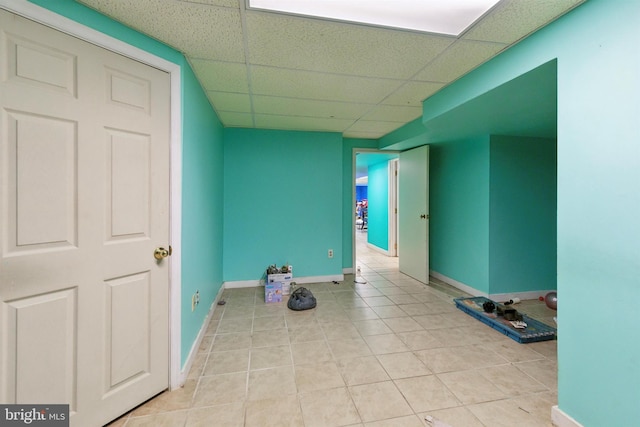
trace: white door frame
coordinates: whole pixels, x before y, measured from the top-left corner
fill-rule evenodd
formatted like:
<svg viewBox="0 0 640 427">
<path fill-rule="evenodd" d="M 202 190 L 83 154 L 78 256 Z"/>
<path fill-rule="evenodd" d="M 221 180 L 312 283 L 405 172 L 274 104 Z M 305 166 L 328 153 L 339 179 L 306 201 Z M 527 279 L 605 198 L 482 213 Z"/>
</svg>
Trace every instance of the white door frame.
<svg viewBox="0 0 640 427">
<path fill-rule="evenodd" d="M 169 339 L 170 345 L 169 388 L 174 389 L 183 386 L 187 373 L 181 371 L 181 358 L 180 353 L 181 345 L 181 262 L 180 258 L 181 234 L 181 205 L 182 201 L 181 184 L 182 152 L 181 82 L 181 69 L 179 65 L 171 62 L 72 20 L 24 0 L 0 0 L 0 8 L 40 23 L 113 52 L 169 73 L 171 89 L 170 112 L 171 127 L 170 133 L 170 243 L 177 256 L 169 258 L 169 282 L 170 287 L 169 318 Z"/>
<path fill-rule="evenodd" d="M 352 148 L 352 169 L 351 184 L 352 192 L 350 212 L 353 214 L 353 210 L 355 209 L 356 199 L 355 180 L 356 182 L 356 157 L 358 153 L 376 153 L 395 154 L 399 154 L 401 151 L 387 150 L 381 150 L 373 148 Z M 354 220 L 352 215 L 350 221 L 352 227 L 351 229 L 352 251 L 352 266 L 351 270 L 347 269 L 343 269 L 345 273 L 356 273 L 356 253 L 355 230 Z M 391 199 L 389 199 L 389 204 L 391 203 Z"/>
<path fill-rule="evenodd" d="M 388 192 L 389 198 L 388 205 L 388 250 L 389 256 L 396 257 L 398 256 L 398 250 L 397 246 L 398 240 L 398 220 L 397 222 L 398 214 L 397 208 L 398 198 L 398 171 L 399 159 L 394 159 L 389 161 L 388 168 L 389 181 L 388 182 Z"/>
</svg>

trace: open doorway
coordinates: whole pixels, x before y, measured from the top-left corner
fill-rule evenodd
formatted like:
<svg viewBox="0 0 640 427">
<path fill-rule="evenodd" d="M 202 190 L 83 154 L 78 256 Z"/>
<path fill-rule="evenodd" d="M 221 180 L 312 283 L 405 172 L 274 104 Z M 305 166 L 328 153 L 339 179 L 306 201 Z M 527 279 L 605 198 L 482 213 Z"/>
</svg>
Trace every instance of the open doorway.
<svg viewBox="0 0 640 427">
<path fill-rule="evenodd" d="M 353 160 L 353 180 L 354 186 L 352 202 L 353 210 L 353 263 L 354 273 L 360 267 L 362 271 L 366 271 L 369 265 L 394 264 L 397 269 L 397 193 L 398 152 L 360 149 L 354 149 Z"/>
</svg>

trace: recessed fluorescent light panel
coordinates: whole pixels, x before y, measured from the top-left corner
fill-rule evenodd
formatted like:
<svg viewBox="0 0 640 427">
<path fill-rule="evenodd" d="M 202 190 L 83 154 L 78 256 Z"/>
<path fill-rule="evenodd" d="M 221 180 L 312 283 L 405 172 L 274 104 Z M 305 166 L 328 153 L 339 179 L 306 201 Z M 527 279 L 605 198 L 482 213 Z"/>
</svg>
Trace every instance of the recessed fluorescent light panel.
<svg viewBox="0 0 640 427">
<path fill-rule="evenodd" d="M 246 0 L 249 8 L 296 15 L 300 15 L 320 18 L 416 31 L 443 34 L 457 36 L 500 1 L 501 0 Z"/>
</svg>

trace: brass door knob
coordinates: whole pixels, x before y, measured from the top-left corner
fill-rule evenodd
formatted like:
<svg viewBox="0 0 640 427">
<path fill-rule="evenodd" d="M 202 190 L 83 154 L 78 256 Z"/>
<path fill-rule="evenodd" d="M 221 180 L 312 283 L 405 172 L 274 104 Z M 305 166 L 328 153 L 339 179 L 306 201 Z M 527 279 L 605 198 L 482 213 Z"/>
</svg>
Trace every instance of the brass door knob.
<svg viewBox="0 0 640 427">
<path fill-rule="evenodd" d="M 160 260 L 167 257 L 171 255 L 171 246 L 169 246 L 169 249 L 164 249 L 166 248 L 160 247 L 156 248 L 154 252 L 154 258 L 158 260 Z"/>
</svg>

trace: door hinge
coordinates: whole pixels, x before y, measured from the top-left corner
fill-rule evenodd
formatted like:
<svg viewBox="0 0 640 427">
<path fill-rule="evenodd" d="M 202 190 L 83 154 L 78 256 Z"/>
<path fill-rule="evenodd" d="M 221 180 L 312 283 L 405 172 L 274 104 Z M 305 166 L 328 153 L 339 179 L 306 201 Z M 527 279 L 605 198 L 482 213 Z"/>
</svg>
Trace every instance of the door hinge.
<svg viewBox="0 0 640 427">
<path fill-rule="evenodd" d="M 394 249 L 397 249 L 397 243 L 394 243 Z"/>
</svg>

